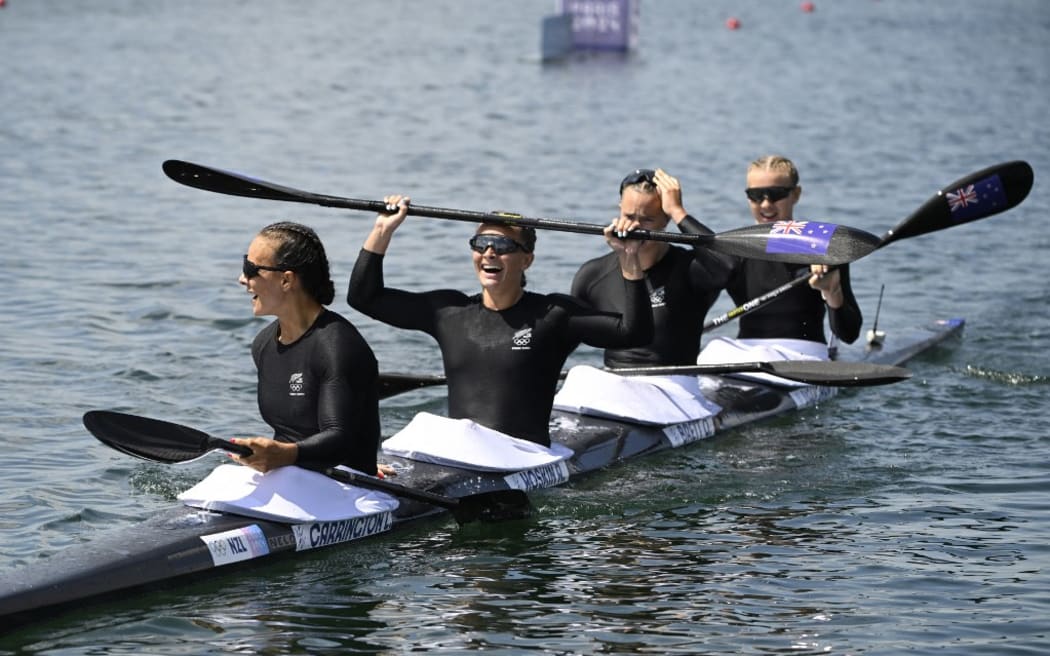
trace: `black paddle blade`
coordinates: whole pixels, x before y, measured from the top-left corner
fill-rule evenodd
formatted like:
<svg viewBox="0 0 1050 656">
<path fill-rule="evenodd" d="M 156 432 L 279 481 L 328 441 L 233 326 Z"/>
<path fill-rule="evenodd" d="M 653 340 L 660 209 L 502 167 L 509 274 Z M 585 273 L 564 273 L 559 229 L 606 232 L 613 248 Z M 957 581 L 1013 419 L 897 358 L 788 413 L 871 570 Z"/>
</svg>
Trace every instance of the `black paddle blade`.
<svg viewBox="0 0 1050 656">
<path fill-rule="evenodd" d="M 243 454 L 251 454 L 250 449 L 214 438 L 201 431 L 184 426 L 164 421 L 110 411 L 93 410 L 84 414 L 83 424 L 99 441 L 123 453 L 151 461 L 172 464 L 193 460 L 217 448 Z"/>
<path fill-rule="evenodd" d="M 474 521 L 491 522 L 526 519 L 533 515 L 534 509 L 527 494 L 521 490 L 513 489 L 508 489 L 477 494 L 458 498 L 455 506 L 450 510 L 458 524 L 466 524 Z"/>
<path fill-rule="evenodd" d="M 907 369 L 896 366 L 862 362 L 806 360 L 785 360 L 781 361 L 738 363 L 716 363 L 689 365 L 614 368 L 606 370 L 621 375 L 659 376 L 664 375 L 722 375 L 744 373 L 764 373 L 795 381 L 816 385 L 847 387 L 884 385 L 908 379 L 912 376 Z"/>
<path fill-rule="evenodd" d="M 379 398 L 384 399 L 406 392 L 431 386 L 446 385 L 446 378 L 442 375 L 417 375 L 397 373 L 380 373 L 378 377 L 377 386 Z"/>
<path fill-rule="evenodd" d="M 315 194 L 256 179 L 240 174 L 221 170 L 179 160 L 167 160 L 162 165 L 162 169 L 169 178 L 183 185 L 212 192 L 253 198 L 284 201 L 316 203 Z"/>
<path fill-rule="evenodd" d="M 1034 172 L 1026 161 L 1012 161 L 986 168 L 962 178 L 945 187 L 912 214 L 888 232 L 882 239 L 882 245 L 898 240 L 948 228 L 985 218 L 1006 211 L 1020 204 L 1027 196 L 1033 184 Z"/>
<path fill-rule="evenodd" d="M 763 371 L 784 378 L 810 384 L 843 387 L 875 386 L 895 383 L 911 378 L 911 372 L 902 367 L 861 362 L 792 360 L 765 363 Z"/>
<path fill-rule="evenodd" d="M 869 254 L 879 246 L 881 240 L 873 234 L 858 229 L 823 221 L 790 220 L 766 224 L 758 224 L 715 234 L 708 245 L 713 250 L 741 257 L 799 264 L 841 265 L 857 260 Z"/>
</svg>

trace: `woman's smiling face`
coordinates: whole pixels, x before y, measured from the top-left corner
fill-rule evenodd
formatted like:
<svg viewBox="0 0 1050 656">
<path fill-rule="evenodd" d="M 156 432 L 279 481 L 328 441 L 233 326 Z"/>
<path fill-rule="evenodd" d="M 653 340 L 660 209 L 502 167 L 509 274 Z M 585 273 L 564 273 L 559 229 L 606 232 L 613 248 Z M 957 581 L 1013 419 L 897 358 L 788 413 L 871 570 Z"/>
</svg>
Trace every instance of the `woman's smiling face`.
<svg viewBox="0 0 1050 656">
<path fill-rule="evenodd" d="M 768 196 L 764 197 L 758 202 L 748 199 L 749 206 L 753 216 L 758 223 L 767 223 L 776 221 L 789 220 L 793 218 L 793 208 L 798 201 L 801 193 L 801 187 L 795 185 L 787 172 L 783 171 L 761 168 L 753 168 L 747 172 L 747 189 L 758 189 L 774 187 L 787 188 L 791 190 L 786 197 L 774 201 Z"/>
<path fill-rule="evenodd" d="M 472 259 L 478 279 L 483 289 L 491 290 L 514 287 L 520 288 L 523 274 L 533 261 L 533 254 L 520 249 L 521 238 L 516 229 L 509 226 L 481 225 L 475 235 L 491 235 L 504 237 L 518 243 L 520 247 L 512 252 L 498 254 L 492 246 L 486 247 L 481 253 L 472 248 Z"/>
</svg>

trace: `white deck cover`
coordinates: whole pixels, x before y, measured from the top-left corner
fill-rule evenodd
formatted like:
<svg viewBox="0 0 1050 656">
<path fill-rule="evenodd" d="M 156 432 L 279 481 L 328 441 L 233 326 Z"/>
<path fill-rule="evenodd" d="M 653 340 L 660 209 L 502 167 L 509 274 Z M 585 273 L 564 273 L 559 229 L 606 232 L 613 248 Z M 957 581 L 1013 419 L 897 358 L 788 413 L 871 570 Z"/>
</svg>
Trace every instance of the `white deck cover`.
<svg viewBox="0 0 1050 656">
<path fill-rule="evenodd" d="M 322 474 L 295 466 L 281 467 L 264 474 L 246 466 L 231 464 L 221 464 L 204 479 L 176 497 L 186 505 L 209 510 L 227 512 L 249 517 L 295 523 L 299 522 L 336 521 L 394 510 L 398 505 L 397 499 L 388 494 L 341 483 Z"/>
<path fill-rule="evenodd" d="M 571 457 L 574 452 L 566 446 L 554 443 L 550 448 L 490 429 L 467 419 L 453 419 L 424 412 L 418 414 L 400 431 L 382 443 L 383 453 L 421 461 L 487 471 L 518 471 L 550 464 Z"/>
<path fill-rule="evenodd" d="M 565 381 L 554 400 L 554 408 L 584 414 L 626 420 L 642 424 L 665 425 L 692 421 L 716 415 L 722 408 L 702 395 L 697 376 L 623 376 L 581 364 L 570 369 Z"/>
</svg>

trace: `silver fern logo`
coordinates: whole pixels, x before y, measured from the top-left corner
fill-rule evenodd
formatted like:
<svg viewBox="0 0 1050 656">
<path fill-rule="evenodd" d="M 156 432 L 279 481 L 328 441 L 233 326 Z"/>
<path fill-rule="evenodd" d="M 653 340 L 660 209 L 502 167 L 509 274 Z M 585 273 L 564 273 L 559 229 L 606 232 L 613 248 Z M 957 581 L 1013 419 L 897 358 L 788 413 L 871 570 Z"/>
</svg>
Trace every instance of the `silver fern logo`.
<svg viewBox="0 0 1050 656">
<path fill-rule="evenodd" d="M 532 329 L 530 326 L 519 330 L 515 332 L 512 339 L 513 345 L 512 350 L 516 350 L 531 349 Z"/>
<path fill-rule="evenodd" d="M 289 380 L 289 396 L 303 396 L 304 394 L 303 387 L 304 389 L 303 374 L 301 373 L 293 373 Z"/>
</svg>

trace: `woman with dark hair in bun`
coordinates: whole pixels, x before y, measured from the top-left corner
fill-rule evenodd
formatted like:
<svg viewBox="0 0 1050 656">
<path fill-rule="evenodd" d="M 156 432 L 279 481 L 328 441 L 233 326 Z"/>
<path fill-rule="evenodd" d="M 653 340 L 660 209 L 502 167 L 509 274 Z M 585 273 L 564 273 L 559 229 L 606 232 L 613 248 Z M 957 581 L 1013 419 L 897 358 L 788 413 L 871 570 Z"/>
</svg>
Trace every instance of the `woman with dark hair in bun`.
<svg viewBox="0 0 1050 656">
<path fill-rule="evenodd" d="M 256 337 L 251 349 L 258 373 L 258 403 L 263 420 L 275 430 L 272 438 L 258 437 L 232 440 L 250 447 L 254 454 L 235 458 L 238 462 L 263 472 L 290 464 L 315 469 L 343 464 L 370 475 L 377 474 L 376 456 L 380 434 L 376 380 L 378 373 L 376 357 L 359 332 L 347 319 L 325 307 L 334 300 L 334 288 L 324 247 L 314 230 L 296 223 L 280 222 L 264 227 L 250 243 L 239 281 L 251 296 L 254 316 L 277 316 Z"/>
</svg>

